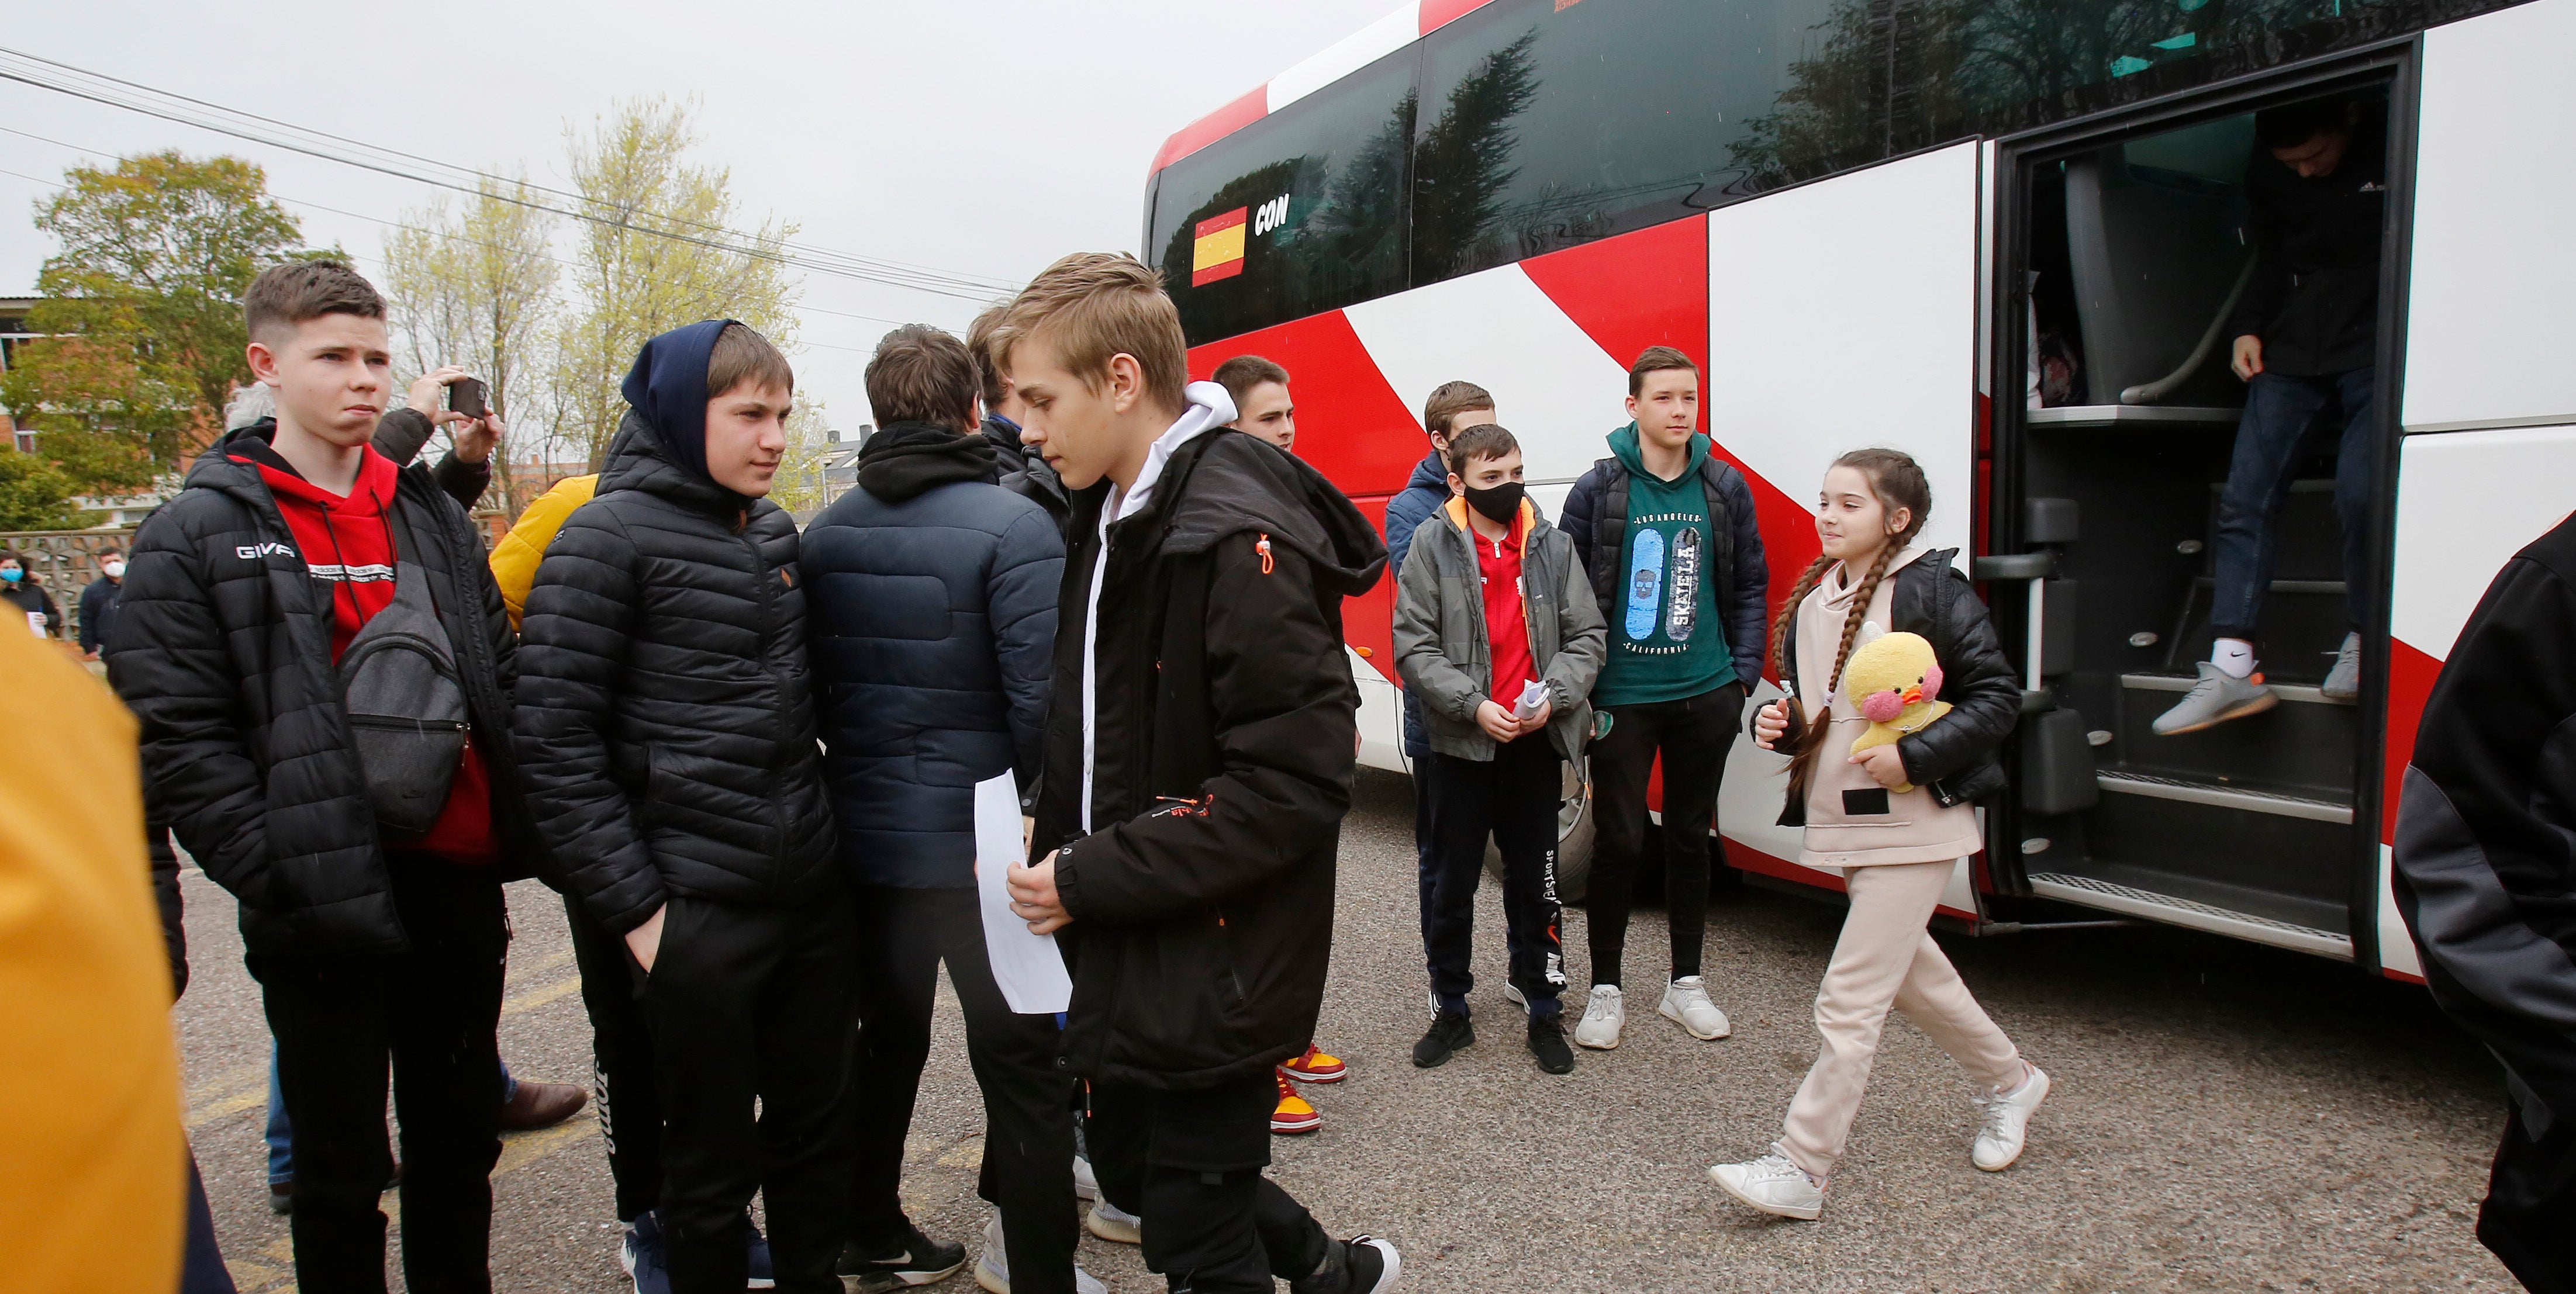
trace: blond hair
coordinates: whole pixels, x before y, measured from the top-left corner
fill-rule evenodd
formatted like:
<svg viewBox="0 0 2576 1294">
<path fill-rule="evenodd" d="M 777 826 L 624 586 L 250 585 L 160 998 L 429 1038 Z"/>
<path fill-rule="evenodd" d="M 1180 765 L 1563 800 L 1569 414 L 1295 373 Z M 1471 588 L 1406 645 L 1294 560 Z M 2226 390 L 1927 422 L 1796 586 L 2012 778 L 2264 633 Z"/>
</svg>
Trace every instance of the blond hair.
<svg viewBox="0 0 2576 1294">
<path fill-rule="evenodd" d="M 1186 404 L 1187 367 L 1185 338 L 1174 304 L 1164 290 L 1161 272 L 1124 253 L 1075 253 L 1063 257 L 1040 273 L 1010 304 L 991 341 L 991 354 L 1007 369 L 1015 348 L 1041 334 L 1057 349 L 1065 368 L 1096 392 L 1106 378 L 1115 355 L 1128 354 L 1140 368 L 1146 395 L 1175 410 Z"/>
</svg>

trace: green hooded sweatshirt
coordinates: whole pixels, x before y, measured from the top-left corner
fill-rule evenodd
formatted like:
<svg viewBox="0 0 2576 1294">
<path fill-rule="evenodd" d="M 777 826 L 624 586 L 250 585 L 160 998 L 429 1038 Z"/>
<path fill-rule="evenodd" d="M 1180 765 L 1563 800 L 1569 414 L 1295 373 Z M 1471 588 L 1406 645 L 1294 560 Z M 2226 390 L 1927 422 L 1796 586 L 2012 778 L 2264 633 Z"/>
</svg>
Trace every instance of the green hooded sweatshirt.
<svg viewBox="0 0 2576 1294">
<path fill-rule="evenodd" d="M 1714 587 L 1704 566 L 1713 526 L 1700 473 L 1709 452 L 1705 437 L 1691 437 L 1687 466 L 1678 479 L 1666 482 L 1646 470 L 1640 450 L 1640 434 L 1634 422 L 1608 435 L 1609 449 L 1628 471 L 1628 525 L 1622 545 L 1620 599 L 1609 615 L 1609 654 L 1593 693 L 1595 706 L 1646 704 L 1699 696 L 1735 680 L 1735 665 L 1715 606 Z"/>
</svg>

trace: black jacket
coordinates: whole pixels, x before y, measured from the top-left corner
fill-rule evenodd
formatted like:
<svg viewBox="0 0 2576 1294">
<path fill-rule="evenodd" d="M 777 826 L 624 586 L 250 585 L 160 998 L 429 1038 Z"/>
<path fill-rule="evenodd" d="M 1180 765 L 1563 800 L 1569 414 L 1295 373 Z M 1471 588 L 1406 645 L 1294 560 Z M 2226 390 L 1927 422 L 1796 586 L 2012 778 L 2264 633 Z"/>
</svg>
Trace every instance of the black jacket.
<svg viewBox="0 0 2576 1294">
<path fill-rule="evenodd" d="M 113 620 L 121 590 L 121 584 L 102 575 L 83 588 L 79 599 L 78 620 L 78 640 L 84 653 L 96 653 L 104 641 L 108 624 Z"/>
<path fill-rule="evenodd" d="M 792 518 L 773 501 L 745 499 L 666 458 L 656 432 L 629 413 L 592 499 L 568 517 L 547 550 L 523 607 L 516 738 L 530 805 L 557 864 L 548 882 L 579 900 L 606 929 L 620 934 L 643 923 L 674 893 L 746 904 L 802 903 L 833 887 L 832 821 L 823 791 L 808 668 L 804 588 L 796 569 L 799 539 Z"/>
<path fill-rule="evenodd" d="M 1039 771 L 1063 563 L 1058 528 L 1039 507 L 994 485 L 991 449 L 949 428 L 897 423 L 872 436 L 860 460 L 858 483 L 806 528 L 799 567 L 808 587 L 809 639 L 819 694 L 819 720 L 843 867 L 858 882 L 912 888 L 974 888 L 974 785 L 1012 771 L 1025 791 Z"/>
<path fill-rule="evenodd" d="M 1768 570 L 1753 494 L 1740 471 L 1712 454 L 1703 459 L 1700 472 L 1712 531 L 1705 567 L 1716 580 L 1712 592 L 1739 679 L 1748 690 L 1759 683 L 1768 635 Z M 1558 526 L 1571 537 L 1588 573 L 1606 625 L 1617 626 L 1623 613 L 1622 561 L 1629 511 L 1629 470 L 1615 455 L 1600 459 L 1569 491 Z"/>
<path fill-rule="evenodd" d="M 2450 651 L 2422 713 L 2396 816 L 2393 887 L 2399 908 L 2417 941 L 2427 986 L 2445 1011 L 2500 1058 L 2527 1128 L 2576 1117 L 2576 666 L 2576 518 L 2524 548 L 2496 577 Z"/>
<path fill-rule="evenodd" d="M 2384 103 L 2372 103 L 2333 174 L 2305 180 L 2258 146 L 2248 169 L 2246 184 L 2256 264 L 2232 317 L 2228 335 L 2261 337 L 2265 370 L 2291 376 L 2325 376 L 2372 364 L 2375 356 L 2377 310 L 2387 193 Z"/>
<path fill-rule="evenodd" d="M 45 615 L 45 636 L 59 639 L 64 636 L 64 622 L 58 606 L 35 572 L 22 567 L 23 577 L 15 583 L 0 583 L 0 605 L 6 605 L 9 624 L 3 627 L 16 632 L 25 632 L 28 624 L 26 616 L 32 612 Z"/>
<path fill-rule="evenodd" d="M 1339 824 L 1350 802 L 1358 700 L 1341 637 L 1341 599 L 1367 590 L 1383 573 L 1384 547 L 1366 518 L 1312 467 L 1242 433 L 1218 428 L 1191 439 L 1172 454 L 1144 509 L 1113 526 L 1098 616 L 1091 835 L 1079 838 L 1084 780 L 1083 641 L 1106 484 L 1075 493 L 1035 850 L 1064 846 L 1055 866 L 1075 980 L 1065 1042 L 1075 1073 L 1100 1081 L 1160 1088 L 1198 1088 L 1259 1073 L 1310 1044 L 1330 958 Z"/>
<path fill-rule="evenodd" d="M 995 479 L 1022 469 L 1029 456 L 1021 441 L 1021 429 L 1003 417 L 987 414 L 981 426 L 981 440 L 993 450 Z"/>
<path fill-rule="evenodd" d="M 245 945 L 255 955 L 329 955 L 402 951 L 406 945 L 330 654 L 332 612 L 256 468 L 226 456 L 226 446 L 272 435 L 272 422 L 235 431 L 198 458 L 180 495 L 155 511 L 137 532 L 105 651 L 111 681 L 138 717 L 152 807 L 206 873 L 238 898 Z M 542 853 L 517 790 L 521 784 L 510 740 L 514 645 L 478 532 L 427 468 L 413 465 L 397 475 L 396 510 L 460 663 L 472 739 L 487 761 L 504 880 L 534 874 Z"/>
<path fill-rule="evenodd" d="M 1019 469 L 1001 471 L 999 483 L 1003 489 L 1036 503 L 1058 527 L 1060 535 L 1068 530 L 1071 511 L 1069 494 L 1055 471 L 1040 454 L 1027 454 Z"/>
<path fill-rule="evenodd" d="M 1956 549 L 1932 550 L 1901 568 L 1893 576 L 1891 632 L 1914 632 L 1931 642 L 1945 678 L 1938 697 L 1955 707 L 1942 720 L 1899 740 L 1898 749 L 1910 781 L 1927 787 L 1936 801 L 1945 806 L 1987 798 L 2005 787 L 1999 749 L 2018 721 L 2022 693 L 1985 609 L 1964 574 L 1952 566 Z M 1805 804 L 1791 797 L 1777 825 L 1804 826 Z M 1792 633 L 1780 665 L 1782 679 L 1796 680 L 1796 638 Z M 1795 723 L 1779 744 L 1784 751 L 1795 743 L 1803 726 Z"/>
</svg>

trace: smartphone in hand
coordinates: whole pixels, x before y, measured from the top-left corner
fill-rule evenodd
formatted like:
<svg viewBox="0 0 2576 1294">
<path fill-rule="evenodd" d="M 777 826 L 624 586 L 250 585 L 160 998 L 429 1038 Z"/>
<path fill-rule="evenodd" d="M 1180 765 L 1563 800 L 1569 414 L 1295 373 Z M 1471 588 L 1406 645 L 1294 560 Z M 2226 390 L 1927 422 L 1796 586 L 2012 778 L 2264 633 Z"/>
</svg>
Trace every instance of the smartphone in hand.
<svg viewBox="0 0 2576 1294">
<path fill-rule="evenodd" d="M 481 380 L 468 377 L 459 379 L 446 387 L 448 407 L 450 411 L 479 419 L 488 416 L 487 389 Z"/>
</svg>

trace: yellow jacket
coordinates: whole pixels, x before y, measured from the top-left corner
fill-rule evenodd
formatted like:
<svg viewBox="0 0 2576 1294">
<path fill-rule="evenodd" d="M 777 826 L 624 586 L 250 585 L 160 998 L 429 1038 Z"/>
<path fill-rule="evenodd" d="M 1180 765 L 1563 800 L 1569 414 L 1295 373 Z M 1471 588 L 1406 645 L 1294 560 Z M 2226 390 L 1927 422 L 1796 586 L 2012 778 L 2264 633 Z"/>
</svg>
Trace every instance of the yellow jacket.
<svg viewBox="0 0 2576 1294">
<path fill-rule="evenodd" d="M 171 980 L 147 872 L 136 721 L 111 692 L 53 644 L 0 625 L 0 677 L 11 680 L 9 705 L 0 706 L 0 746 L 11 758 L 0 784 L 0 1251 L 0 1288 L 14 1294 L 176 1289 L 182 1251 L 184 1166 L 177 1056 L 169 1015 Z"/>
<path fill-rule="evenodd" d="M 594 497 L 598 476 L 593 474 L 564 478 L 522 512 L 521 516 L 493 550 L 488 563 L 502 594 L 513 631 L 519 628 L 525 600 L 546 548 L 569 514 Z"/>
</svg>

